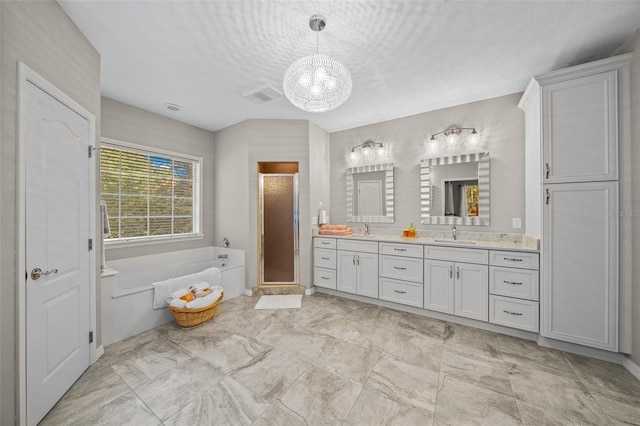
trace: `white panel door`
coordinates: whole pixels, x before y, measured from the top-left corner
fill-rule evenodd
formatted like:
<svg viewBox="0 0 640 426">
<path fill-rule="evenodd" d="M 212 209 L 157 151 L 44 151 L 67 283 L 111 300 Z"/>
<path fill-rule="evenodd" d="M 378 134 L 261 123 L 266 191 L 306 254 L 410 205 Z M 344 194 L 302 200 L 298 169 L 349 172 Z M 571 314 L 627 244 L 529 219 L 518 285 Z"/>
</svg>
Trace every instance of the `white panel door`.
<svg viewBox="0 0 640 426">
<path fill-rule="evenodd" d="M 356 253 L 354 252 L 337 250 L 337 290 L 355 294 L 356 292 L 357 275 L 356 258 Z"/>
<path fill-rule="evenodd" d="M 585 183 L 545 185 L 545 203 L 543 213 L 541 315 L 541 332 L 543 336 L 616 352 L 618 348 L 618 216 L 618 182 L 589 182 Z"/>
<path fill-rule="evenodd" d="M 484 321 L 488 321 L 488 266 L 462 263 L 454 263 L 455 287 L 455 315 L 471 318 Z"/>
<path fill-rule="evenodd" d="M 26 394 L 27 424 L 36 424 L 90 365 L 91 350 L 89 335 L 91 325 L 90 288 L 92 278 L 90 253 L 88 245 L 92 227 L 90 221 L 90 173 L 92 169 L 88 153 L 92 132 L 90 123 L 67 106 L 27 80 L 22 91 L 21 128 L 21 140 L 25 148 L 25 202 L 26 328 Z"/>
<path fill-rule="evenodd" d="M 424 262 L 424 308 L 437 311 L 454 314 L 454 287 L 453 272 L 454 264 L 453 262 L 425 259 Z"/>
<path fill-rule="evenodd" d="M 618 99 L 617 70 L 606 72 L 551 84 L 544 86 L 542 91 L 543 105 L 543 183 L 577 182 L 599 180 L 614 180 L 618 178 Z"/>
<path fill-rule="evenodd" d="M 378 255 L 370 253 L 357 253 L 356 257 L 357 271 L 357 294 L 374 298 L 378 298 Z"/>
</svg>

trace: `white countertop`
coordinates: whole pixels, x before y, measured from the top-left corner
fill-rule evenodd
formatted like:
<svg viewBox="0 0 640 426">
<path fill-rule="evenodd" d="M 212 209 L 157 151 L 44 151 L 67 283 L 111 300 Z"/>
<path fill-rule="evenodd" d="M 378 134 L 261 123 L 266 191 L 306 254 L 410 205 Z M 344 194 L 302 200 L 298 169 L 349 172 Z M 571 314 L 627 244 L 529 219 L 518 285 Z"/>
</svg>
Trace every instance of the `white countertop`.
<svg viewBox="0 0 640 426">
<path fill-rule="evenodd" d="M 459 239 L 454 241 L 443 238 L 417 237 L 412 238 L 390 235 L 371 235 L 353 234 L 349 236 L 323 235 L 316 235 L 314 237 L 344 239 L 351 239 L 368 241 L 389 242 L 405 243 L 423 245 L 433 245 L 466 248 L 489 249 L 535 252 L 539 252 L 538 240 L 523 238 L 522 242 L 517 243 L 508 241 L 480 240 L 471 240 Z"/>
</svg>

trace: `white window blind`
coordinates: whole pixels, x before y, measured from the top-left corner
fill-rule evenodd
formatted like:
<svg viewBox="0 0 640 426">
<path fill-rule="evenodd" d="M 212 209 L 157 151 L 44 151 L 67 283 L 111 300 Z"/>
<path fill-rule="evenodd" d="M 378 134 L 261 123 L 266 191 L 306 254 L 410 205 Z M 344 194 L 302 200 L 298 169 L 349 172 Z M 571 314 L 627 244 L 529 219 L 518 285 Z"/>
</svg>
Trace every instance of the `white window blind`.
<svg viewBox="0 0 640 426">
<path fill-rule="evenodd" d="M 103 143 L 100 150 L 100 169 L 101 199 L 106 203 L 109 217 L 110 235 L 107 240 L 149 239 L 182 235 L 198 234 L 200 230 L 198 209 L 199 203 L 199 178 L 200 160 L 161 153 L 155 153 L 150 150 L 111 145 Z"/>
</svg>

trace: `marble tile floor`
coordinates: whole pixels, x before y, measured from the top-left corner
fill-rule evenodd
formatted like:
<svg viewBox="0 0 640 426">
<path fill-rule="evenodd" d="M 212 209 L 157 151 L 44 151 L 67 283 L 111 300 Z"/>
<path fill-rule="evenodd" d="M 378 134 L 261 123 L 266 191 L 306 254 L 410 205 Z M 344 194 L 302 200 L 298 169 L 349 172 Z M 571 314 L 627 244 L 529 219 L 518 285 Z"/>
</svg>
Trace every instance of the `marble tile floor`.
<svg viewBox="0 0 640 426">
<path fill-rule="evenodd" d="M 104 356 L 89 368 L 42 421 L 42 425 L 397 425 L 605 425 L 640 424 L 640 382 L 621 366 L 540 347 L 532 342 L 337 297 L 318 294 L 303 297 L 302 310 L 253 310 L 257 297 L 241 296 L 221 303 L 219 316 L 201 328 L 182 330 L 172 322 L 106 347 Z"/>
</svg>

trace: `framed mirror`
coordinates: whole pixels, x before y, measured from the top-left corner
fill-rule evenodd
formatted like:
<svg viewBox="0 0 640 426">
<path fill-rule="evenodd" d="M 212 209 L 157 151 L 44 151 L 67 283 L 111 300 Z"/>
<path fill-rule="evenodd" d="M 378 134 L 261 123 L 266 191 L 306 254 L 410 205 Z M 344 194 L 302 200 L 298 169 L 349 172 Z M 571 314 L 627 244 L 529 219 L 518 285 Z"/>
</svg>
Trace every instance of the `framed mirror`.
<svg viewBox="0 0 640 426">
<path fill-rule="evenodd" d="M 347 212 L 347 222 L 394 223 L 394 195 L 393 172 L 393 163 L 387 163 L 348 168 L 346 174 Z"/>
<path fill-rule="evenodd" d="M 489 180 L 490 164 L 488 152 L 427 159 L 421 161 L 421 224 L 473 225 L 481 225 L 488 226 L 490 222 L 490 193 Z"/>
</svg>

